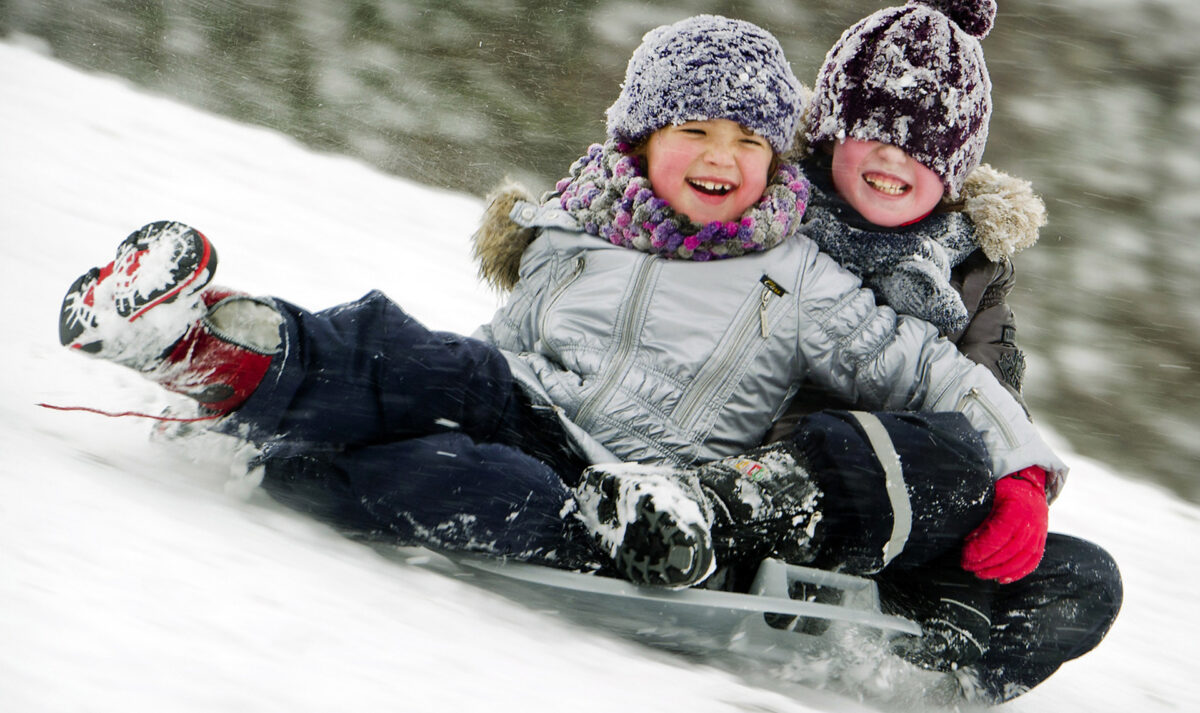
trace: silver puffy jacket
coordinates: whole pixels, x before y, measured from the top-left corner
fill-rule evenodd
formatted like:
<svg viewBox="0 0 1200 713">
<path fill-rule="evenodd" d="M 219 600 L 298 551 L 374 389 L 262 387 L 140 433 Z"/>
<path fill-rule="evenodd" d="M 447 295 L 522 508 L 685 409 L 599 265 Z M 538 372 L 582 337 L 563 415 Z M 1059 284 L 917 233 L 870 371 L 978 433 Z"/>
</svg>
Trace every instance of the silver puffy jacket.
<svg viewBox="0 0 1200 713">
<path fill-rule="evenodd" d="M 1016 401 L 985 368 L 970 361 L 926 323 L 876 305 L 873 294 L 802 235 L 765 252 L 714 262 L 668 260 L 612 244 L 579 231 L 571 215 L 552 207 L 518 204 L 510 217 L 522 225 L 542 230 L 521 256 L 520 277 L 507 302 L 476 335 L 503 349 L 517 378 L 537 402 L 553 404 L 592 461 L 611 460 L 692 463 L 732 455 L 756 446 L 807 376 L 860 406 L 878 410 L 962 411 L 985 437 L 997 478 L 1034 464 L 1060 476 L 1067 467 L 1047 446 Z"/>
</svg>

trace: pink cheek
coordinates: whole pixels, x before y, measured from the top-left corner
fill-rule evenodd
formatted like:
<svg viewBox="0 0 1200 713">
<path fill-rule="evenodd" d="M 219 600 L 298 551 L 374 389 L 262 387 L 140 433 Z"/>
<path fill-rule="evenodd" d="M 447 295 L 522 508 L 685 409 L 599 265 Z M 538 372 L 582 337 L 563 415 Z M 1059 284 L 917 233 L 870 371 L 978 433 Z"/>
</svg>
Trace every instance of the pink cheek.
<svg viewBox="0 0 1200 713">
<path fill-rule="evenodd" d="M 739 209 L 739 215 L 743 213 L 758 202 L 758 200 L 762 197 L 765 186 L 757 188 L 750 188 L 749 190 L 743 191 L 739 197 L 738 205 Z"/>
<path fill-rule="evenodd" d="M 686 163 L 678 160 L 668 154 L 658 159 L 650 168 L 647 175 L 653 186 L 674 186 L 682 183 Z"/>
</svg>

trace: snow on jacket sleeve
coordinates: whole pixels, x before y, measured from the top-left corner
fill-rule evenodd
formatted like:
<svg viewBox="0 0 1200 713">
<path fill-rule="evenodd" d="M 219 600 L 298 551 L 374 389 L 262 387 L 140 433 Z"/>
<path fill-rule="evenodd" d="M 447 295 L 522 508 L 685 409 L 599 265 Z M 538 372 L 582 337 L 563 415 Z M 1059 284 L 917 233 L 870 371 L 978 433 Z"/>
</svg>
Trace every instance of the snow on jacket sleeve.
<svg viewBox="0 0 1200 713">
<path fill-rule="evenodd" d="M 858 278 L 841 268 L 829 256 L 814 252 L 799 279 L 798 314 L 799 351 L 808 363 L 811 378 L 840 396 L 868 408 L 886 410 L 961 411 L 984 438 L 993 462 L 993 472 L 997 478 L 1035 464 L 1056 475 L 1066 474 L 1067 467 L 1048 446 L 1028 418 L 1022 405 L 997 381 L 990 371 L 962 355 L 953 343 L 938 336 L 936 329 L 925 321 L 896 314 L 890 307 L 876 305 L 873 293 L 861 288 Z"/>
</svg>

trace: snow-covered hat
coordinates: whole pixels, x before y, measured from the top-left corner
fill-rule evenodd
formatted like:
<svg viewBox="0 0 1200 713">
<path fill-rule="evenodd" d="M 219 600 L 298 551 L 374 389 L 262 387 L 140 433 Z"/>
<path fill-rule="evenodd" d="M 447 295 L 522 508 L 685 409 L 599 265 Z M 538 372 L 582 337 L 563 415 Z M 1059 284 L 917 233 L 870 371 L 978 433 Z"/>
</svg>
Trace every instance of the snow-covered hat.
<svg viewBox="0 0 1200 713">
<path fill-rule="evenodd" d="M 708 119 L 729 119 L 765 137 L 777 153 L 784 153 L 793 143 L 803 109 L 803 87 L 793 73 L 777 40 L 767 31 L 751 23 L 713 15 L 699 15 L 649 31 L 631 57 L 619 97 L 607 111 L 607 130 L 610 137 L 632 145 L 667 125 Z"/>
<path fill-rule="evenodd" d="M 806 130 L 810 148 L 827 141 L 849 138 L 880 141 L 898 146 L 940 176 L 951 197 L 957 197 L 967 174 L 979 164 L 986 144 L 991 110 L 991 85 L 979 40 L 990 32 L 996 15 L 996 0 L 909 0 L 907 5 L 879 10 L 848 29 L 829 52 L 817 78 Z"/>
</svg>

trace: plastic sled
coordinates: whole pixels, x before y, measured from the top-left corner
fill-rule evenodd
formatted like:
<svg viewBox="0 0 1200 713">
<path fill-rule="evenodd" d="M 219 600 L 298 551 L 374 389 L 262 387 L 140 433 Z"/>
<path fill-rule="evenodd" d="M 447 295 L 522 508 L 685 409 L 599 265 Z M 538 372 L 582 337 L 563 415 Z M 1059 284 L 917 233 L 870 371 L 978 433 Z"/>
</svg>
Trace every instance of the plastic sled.
<svg viewBox="0 0 1200 713">
<path fill-rule="evenodd" d="M 550 609 L 580 621 L 662 648 L 699 654 L 722 651 L 759 660 L 786 663 L 798 654 L 828 652 L 837 632 L 849 629 L 888 638 L 900 635 L 921 635 L 920 625 L 902 617 L 882 613 L 876 584 L 869 579 L 788 564 L 771 558 L 762 561 L 749 592 L 741 593 L 702 589 L 673 590 L 635 585 L 627 581 L 511 561 L 454 557 L 456 562 L 489 578 L 492 589 L 539 609 Z"/>
</svg>

